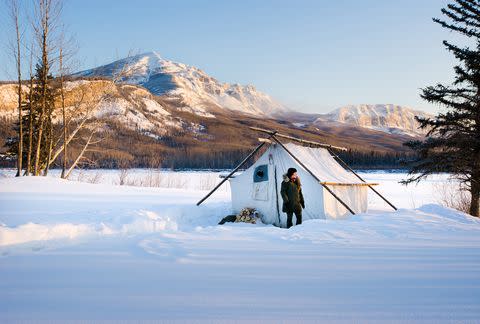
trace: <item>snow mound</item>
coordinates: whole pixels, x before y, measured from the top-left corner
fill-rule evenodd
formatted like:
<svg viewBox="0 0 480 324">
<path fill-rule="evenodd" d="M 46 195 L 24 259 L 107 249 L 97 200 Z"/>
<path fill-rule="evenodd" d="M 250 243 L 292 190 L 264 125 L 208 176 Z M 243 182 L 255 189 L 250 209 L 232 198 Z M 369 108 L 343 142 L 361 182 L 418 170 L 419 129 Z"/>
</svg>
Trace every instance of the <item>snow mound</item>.
<svg viewBox="0 0 480 324">
<path fill-rule="evenodd" d="M 27 196 L 29 203 L 24 206 L 23 214 L 19 216 L 14 206 L 0 214 L 0 220 L 5 220 L 4 225 L 0 227 L 0 247 L 31 242 L 69 240 L 116 235 L 125 236 L 167 231 L 190 230 L 195 227 L 216 225 L 222 216 L 229 213 L 229 205 L 224 203 L 217 204 L 214 210 L 196 207 L 193 202 L 199 195 L 191 190 L 167 188 L 147 188 L 84 183 L 48 177 L 22 177 L 1 179 L 0 192 L 1 197 L 12 196 L 17 200 Z M 17 216 L 12 216 L 8 211 L 15 212 Z M 40 208 L 35 213 L 32 209 L 36 207 Z M 49 203 L 43 205 L 43 199 Z"/>
<path fill-rule="evenodd" d="M 0 246 L 8 246 L 38 241 L 52 241 L 109 236 L 126 236 L 168 232 L 183 232 L 190 233 L 200 227 L 215 227 L 221 218 L 231 213 L 229 193 L 224 191 L 216 194 L 223 199 L 215 199 L 199 208 L 194 204 L 206 191 L 202 190 L 163 188 L 133 187 L 83 183 L 47 177 L 0 178 L 0 194 L 6 198 L 12 197 L 14 201 L 24 201 L 22 212 L 14 211 L 13 205 L 2 212 L 0 220 L 4 225 L 0 227 Z M 462 245 L 471 244 L 472 240 L 480 242 L 476 231 L 480 230 L 480 221 L 460 212 L 434 204 L 426 204 L 416 209 L 401 209 L 397 212 L 377 211 L 356 215 L 345 220 L 312 220 L 286 231 L 268 226 L 254 226 L 239 224 L 228 224 L 224 227 L 241 228 L 242 236 L 261 235 L 272 239 L 293 240 L 307 240 L 314 243 L 348 244 L 401 245 Z M 44 206 L 44 201 L 51 202 L 48 206 Z"/>
</svg>

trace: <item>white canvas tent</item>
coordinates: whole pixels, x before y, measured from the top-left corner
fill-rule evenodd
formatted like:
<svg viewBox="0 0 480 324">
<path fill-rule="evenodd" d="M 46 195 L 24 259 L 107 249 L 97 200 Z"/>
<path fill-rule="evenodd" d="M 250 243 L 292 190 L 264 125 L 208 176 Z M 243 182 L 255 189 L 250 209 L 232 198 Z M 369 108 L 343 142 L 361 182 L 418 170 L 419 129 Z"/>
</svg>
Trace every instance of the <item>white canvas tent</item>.
<svg viewBox="0 0 480 324">
<path fill-rule="evenodd" d="M 297 168 L 302 184 L 302 190 L 305 200 L 306 207 L 303 212 L 303 220 L 313 219 L 340 218 L 348 214 L 354 214 L 367 211 L 367 194 L 369 188 L 395 210 L 398 209 L 376 190 L 372 187 L 377 184 L 367 183 L 338 156 L 332 150 L 346 150 L 346 148 L 304 140 L 281 134 L 277 132 L 254 127 L 250 127 L 250 129 L 268 134 L 268 139 L 259 139 L 263 142 L 254 150 L 231 172 L 204 197 L 198 202 L 197 206 L 203 202 L 225 182 L 230 179 L 233 211 L 237 213 L 242 209 L 248 207 L 257 209 L 262 215 L 263 222 L 283 227 L 286 225 L 286 214 L 282 213 L 282 199 L 280 193 L 284 173 L 291 167 Z M 237 177 L 232 177 L 239 169 L 267 143 L 271 144 L 264 154 L 249 168 Z M 281 143 L 277 137 L 309 145 L 310 147 Z"/>
<path fill-rule="evenodd" d="M 280 193 L 281 183 L 288 168 L 293 167 L 297 169 L 302 185 L 302 191 L 304 196 L 306 207 L 303 212 L 303 220 L 314 219 L 341 218 L 351 213 L 281 146 L 273 143 L 258 160 L 249 168 L 239 175 L 230 179 L 232 202 L 232 206 L 235 213 L 246 207 L 255 208 L 262 214 L 262 222 L 279 226 L 286 226 L 286 214 L 282 212 L 282 199 Z M 367 201 L 368 187 L 353 174 L 347 171 L 339 164 L 335 160 L 325 148 L 315 148 L 305 147 L 289 143 L 284 146 L 324 183 L 329 183 L 328 187 L 345 203 L 356 213 L 367 212 Z"/>
</svg>

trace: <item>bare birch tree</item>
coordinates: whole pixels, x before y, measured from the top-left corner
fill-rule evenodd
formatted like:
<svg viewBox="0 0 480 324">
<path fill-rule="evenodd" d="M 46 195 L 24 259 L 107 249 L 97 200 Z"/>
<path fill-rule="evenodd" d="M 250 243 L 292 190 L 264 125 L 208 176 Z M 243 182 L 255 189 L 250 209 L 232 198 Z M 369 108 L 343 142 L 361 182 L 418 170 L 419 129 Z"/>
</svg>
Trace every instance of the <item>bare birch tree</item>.
<svg viewBox="0 0 480 324">
<path fill-rule="evenodd" d="M 63 138 L 63 156 L 62 167 L 61 178 L 66 178 L 67 158 L 68 158 L 67 151 L 67 133 L 68 131 L 66 121 L 65 99 L 64 82 L 64 77 L 63 54 L 63 46 L 60 46 L 59 59 L 60 84 L 61 106 L 62 110 Z"/>
<path fill-rule="evenodd" d="M 29 107 L 28 114 L 28 143 L 27 160 L 27 164 L 26 168 L 25 175 L 29 176 L 32 170 L 31 160 L 32 156 L 33 144 L 33 113 L 34 115 L 33 98 L 34 79 L 33 70 L 33 43 L 30 49 L 29 71 L 30 77 L 29 76 L 28 109 Z"/>
<path fill-rule="evenodd" d="M 37 16 L 39 20 L 36 25 L 33 26 L 40 45 L 41 51 L 41 66 L 42 72 L 40 76 L 44 80 L 41 80 L 41 86 L 42 98 L 37 140 L 35 152 L 34 171 L 34 175 L 39 175 L 40 153 L 41 145 L 43 137 L 44 125 L 44 117 L 46 110 L 46 96 L 49 67 L 48 54 L 48 41 L 50 22 L 50 18 L 51 0 L 39 0 Z"/>
<path fill-rule="evenodd" d="M 57 0 L 38 0 L 35 7 L 35 19 L 33 24 L 33 28 L 37 41 L 40 53 L 39 58 L 39 63 L 37 66 L 37 85 L 40 96 L 40 107 L 37 138 L 35 151 L 34 174 L 39 176 L 42 169 L 42 160 L 45 159 L 41 151 L 42 147 L 46 148 L 47 162 L 49 161 L 48 156 L 51 149 L 53 132 L 52 116 L 54 107 L 54 100 L 52 97 L 52 75 L 51 67 L 53 64 L 53 59 L 56 57 L 54 53 L 55 34 L 58 27 L 58 20 L 62 9 L 61 2 Z M 48 162 L 43 170 L 48 170 Z"/>
<path fill-rule="evenodd" d="M 67 138 L 68 131 L 67 114 L 65 92 L 65 77 L 68 73 L 73 64 L 71 60 L 76 52 L 77 49 L 72 39 L 66 40 L 65 35 L 65 28 L 64 26 L 60 37 L 59 46 L 59 54 L 58 58 L 59 64 L 58 76 L 59 82 L 60 100 L 60 104 L 62 112 L 62 130 L 63 144 L 62 146 L 63 150 L 62 167 L 61 178 L 65 178 L 68 160 L 68 153 L 67 149 L 68 145 Z M 82 100 L 80 100 L 80 104 L 83 100 L 83 96 L 82 95 Z"/>
<path fill-rule="evenodd" d="M 18 111 L 18 131 L 17 160 L 17 171 L 16 175 L 17 177 L 22 175 L 23 149 L 23 132 L 22 109 L 22 84 L 21 61 L 21 57 L 22 49 L 21 51 L 22 34 L 20 24 L 20 15 L 19 0 L 9 0 L 8 4 L 10 17 L 15 33 L 15 41 L 11 45 L 12 55 L 13 53 L 16 69 L 17 81 Z"/>
<path fill-rule="evenodd" d="M 65 176 L 65 178 L 68 178 L 73 170 L 75 169 L 82 159 L 87 159 L 89 163 L 93 163 L 93 161 L 88 160 L 85 155 L 85 154 L 88 150 L 90 146 L 98 143 L 101 142 L 101 139 L 96 139 L 95 141 L 94 137 L 97 133 L 101 126 L 101 122 L 96 122 L 89 125 L 90 130 L 90 134 L 83 147 L 81 151 L 78 155 L 77 157 L 70 167 Z"/>
</svg>

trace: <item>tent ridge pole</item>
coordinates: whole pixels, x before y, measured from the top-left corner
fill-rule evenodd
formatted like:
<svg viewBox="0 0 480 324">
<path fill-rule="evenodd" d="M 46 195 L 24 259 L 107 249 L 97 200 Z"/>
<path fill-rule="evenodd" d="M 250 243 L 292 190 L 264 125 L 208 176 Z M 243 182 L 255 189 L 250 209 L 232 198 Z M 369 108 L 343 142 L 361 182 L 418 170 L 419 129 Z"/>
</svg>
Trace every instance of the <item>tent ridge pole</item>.
<svg viewBox="0 0 480 324">
<path fill-rule="evenodd" d="M 254 127 L 248 127 L 251 129 L 255 131 L 262 132 L 270 135 L 275 134 L 276 136 L 295 141 L 301 143 L 305 145 L 310 145 L 310 148 L 314 146 L 332 149 L 346 151 L 348 150 L 344 147 L 333 146 L 333 145 L 306 140 L 302 140 L 302 139 L 287 135 L 282 134 L 277 131 L 267 130 L 262 128 Z"/>
<path fill-rule="evenodd" d="M 352 169 L 351 169 L 349 165 L 345 162 L 337 155 L 329 150 L 328 151 L 329 153 L 346 168 L 351 172 L 359 179 L 363 182 L 366 183 L 366 181 Z M 397 208 L 388 200 L 382 195 L 374 188 L 372 186 L 368 185 L 369 188 L 374 192 L 388 204 L 395 210 L 397 210 Z"/>
<path fill-rule="evenodd" d="M 353 215 L 355 215 L 355 212 L 329 188 L 324 184 L 322 182 L 313 172 L 309 169 L 295 156 L 273 135 L 272 136 L 272 137 L 285 151 L 311 175 L 338 201 Z"/>
</svg>

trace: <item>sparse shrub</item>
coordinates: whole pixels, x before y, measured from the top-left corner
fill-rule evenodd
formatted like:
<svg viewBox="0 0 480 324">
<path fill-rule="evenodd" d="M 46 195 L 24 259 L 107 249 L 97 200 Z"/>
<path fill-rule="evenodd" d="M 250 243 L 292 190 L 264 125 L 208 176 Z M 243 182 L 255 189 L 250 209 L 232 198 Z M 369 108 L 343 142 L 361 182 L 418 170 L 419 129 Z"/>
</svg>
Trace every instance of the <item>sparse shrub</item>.
<svg viewBox="0 0 480 324">
<path fill-rule="evenodd" d="M 103 174 L 101 172 L 97 171 L 95 174 L 88 179 L 88 182 L 93 184 L 97 184 L 101 182 L 103 178 Z"/>
<path fill-rule="evenodd" d="M 77 177 L 76 181 L 83 182 L 86 176 L 86 172 L 82 169 L 79 169 L 77 176 Z"/>
<path fill-rule="evenodd" d="M 465 188 L 462 184 L 455 182 L 448 181 L 450 182 L 435 184 L 434 189 L 438 196 L 437 200 L 441 205 L 461 211 L 468 214 L 470 206 L 470 201 L 471 197 L 467 188 Z"/>
<path fill-rule="evenodd" d="M 119 169 L 119 180 L 118 184 L 121 185 L 127 185 L 127 180 L 129 172 L 129 169 L 127 168 L 123 168 Z"/>
</svg>

